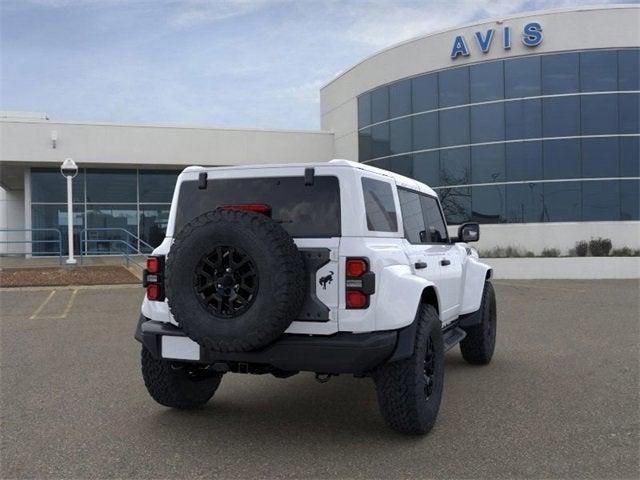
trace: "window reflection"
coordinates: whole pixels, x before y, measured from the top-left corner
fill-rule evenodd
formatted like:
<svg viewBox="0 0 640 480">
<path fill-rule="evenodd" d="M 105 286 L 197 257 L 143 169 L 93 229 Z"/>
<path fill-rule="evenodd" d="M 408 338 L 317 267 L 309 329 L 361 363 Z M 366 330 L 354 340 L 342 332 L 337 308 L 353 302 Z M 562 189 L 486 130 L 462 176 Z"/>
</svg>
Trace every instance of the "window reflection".
<svg viewBox="0 0 640 480">
<path fill-rule="evenodd" d="M 618 132 L 618 100 L 617 95 L 611 94 L 606 95 L 589 95 L 581 97 L 581 129 L 583 135 L 612 134 Z"/>
<path fill-rule="evenodd" d="M 543 208 L 543 200 L 542 185 L 538 183 L 529 183 L 527 184 L 520 184 L 506 185 L 506 220 L 511 223 L 532 223 L 544 221 Z"/>
<path fill-rule="evenodd" d="M 549 222 L 578 221 L 581 217 L 581 182 L 551 182 L 543 184 L 543 220 Z"/>
<path fill-rule="evenodd" d="M 394 84 L 389 87 L 390 113 L 390 118 L 406 115 L 410 114 L 412 109 L 411 104 L 412 99 L 411 96 L 411 84 L 410 80 L 404 80 Z"/>
<path fill-rule="evenodd" d="M 87 229 L 100 229 L 88 232 L 88 251 L 93 254 L 128 253 L 134 253 L 138 247 L 132 237 L 126 233 L 127 231 L 137 236 L 138 224 L 137 205 L 87 205 Z"/>
<path fill-rule="evenodd" d="M 31 202 L 66 203 L 67 201 L 66 178 L 62 176 L 59 169 L 31 169 Z M 84 202 L 84 169 L 79 169 L 78 174 L 72 179 L 73 202 Z"/>
<path fill-rule="evenodd" d="M 595 221 L 620 220 L 620 202 L 619 181 L 611 181 L 601 182 L 583 182 L 582 191 L 582 213 L 582 221 Z"/>
<path fill-rule="evenodd" d="M 596 91 L 613 91 L 617 90 L 618 84 L 617 72 L 618 64 L 617 51 L 596 51 L 594 52 L 582 52 L 580 55 L 580 69 L 581 91 L 585 92 Z"/>
<path fill-rule="evenodd" d="M 481 63 L 470 67 L 470 100 L 472 103 L 499 99 L 504 98 L 504 74 L 502 61 L 495 61 L 497 62 Z"/>
<path fill-rule="evenodd" d="M 32 229 L 56 229 L 60 231 L 60 236 L 55 231 L 40 231 L 32 232 L 32 240 L 34 240 L 32 247 L 32 253 L 36 255 L 58 255 L 60 248 L 62 249 L 62 255 L 68 255 L 68 218 L 66 205 L 33 205 L 31 210 L 32 224 Z M 79 236 L 84 224 L 84 210 L 82 204 L 74 204 L 73 221 L 74 244 L 79 245 Z M 61 237 L 61 246 L 57 241 Z"/>
<path fill-rule="evenodd" d="M 388 87 L 382 87 L 371 92 L 371 122 L 374 123 L 389 119 L 389 92 Z"/>
<path fill-rule="evenodd" d="M 493 186 L 475 187 L 471 187 L 472 201 L 472 213 L 471 217 L 473 221 L 480 223 L 503 223 L 505 220 L 505 189 L 504 185 L 491 185 Z"/>
<path fill-rule="evenodd" d="M 469 103 L 469 71 L 468 67 L 462 67 L 443 71 L 439 73 L 439 107 L 445 107 Z"/>
</svg>

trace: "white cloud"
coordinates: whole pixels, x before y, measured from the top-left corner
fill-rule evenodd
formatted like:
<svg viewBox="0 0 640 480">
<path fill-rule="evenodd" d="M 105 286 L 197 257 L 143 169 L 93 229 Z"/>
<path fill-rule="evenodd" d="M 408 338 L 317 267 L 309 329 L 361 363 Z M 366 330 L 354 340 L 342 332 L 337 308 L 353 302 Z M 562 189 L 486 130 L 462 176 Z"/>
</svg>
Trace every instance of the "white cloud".
<svg viewBox="0 0 640 480">
<path fill-rule="evenodd" d="M 272 0 L 188 0 L 179 3 L 179 11 L 173 15 L 170 22 L 172 26 L 178 29 L 187 29 L 202 24 L 214 23 L 220 21 L 252 13 L 274 3 Z"/>
</svg>

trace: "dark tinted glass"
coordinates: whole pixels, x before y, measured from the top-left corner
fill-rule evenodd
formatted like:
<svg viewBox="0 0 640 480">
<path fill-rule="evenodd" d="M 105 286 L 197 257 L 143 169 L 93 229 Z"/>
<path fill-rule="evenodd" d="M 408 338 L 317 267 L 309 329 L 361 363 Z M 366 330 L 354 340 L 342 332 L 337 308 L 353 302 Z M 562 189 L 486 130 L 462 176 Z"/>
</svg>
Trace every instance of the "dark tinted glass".
<svg viewBox="0 0 640 480">
<path fill-rule="evenodd" d="M 363 192 L 365 204 L 365 210 L 367 222 L 367 226 L 370 231 L 393 232 L 397 232 L 397 220 L 392 187 L 390 183 L 369 178 L 363 176 L 362 181 Z"/>
<path fill-rule="evenodd" d="M 514 184 L 506 185 L 506 218 L 509 223 L 525 223 L 540 222 L 544 221 L 543 217 L 542 184 L 536 183 L 530 183 L 526 184 Z"/>
<path fill-rule="evenodd" d="M 496 145 L 490 145 L 471 147 L 471 183 L 493 183 L 505 181 L 505 144 L 498 144 Z"/>
<path fill-rule="evenodd" d="M 619 90 L 640 90 L 640 49 L 634 49 L 632 50 L 620 50 L 618 53 L 618 68 L 619 82 L 618 86 Z"/>
<path fill-rule="evenodd" d="M 426 241 L 430 243 L 444 243 L 448 242 L 448 236 L 445 224 L 440 211 L 440 208 L 436 199 L 425 195 L 420 195 L 421 204 L 426 226 L 427 226 Z"/>
<path fill-rule="evenodd" d="M 579 91 L 579 55 L 576 53 L 567 53 L 565 54 L 545 55 L 541 57 L 542 75 L 542 94 L 547 95 L 552 94 L 571 93 Z"/>
<path fill-rule="evenodd" d="M 373 158 L 373 144 L 371 134 L 371 128 L 365 128 L 359 132 L 358 137 L 359 159 L 360 161 L 364 161 Z"/>
<path fill-rule="evenodd" d="M 448 110 L 439 111 L 440 147 L 448 146 L 469 144 L 469 107 L 465 107 Z"/>
<path fill-rule="evenodd" d="M 389 118 L 389 92 L 388 87 L 382 87 L 371 92 L 371 119 L 372 123 L 380 122 Z"/>
<path fill-rule="evenodd" d="M 583 135 L 608 134 L 618 133 L 618 99 L 616 94 L 608 94 L 606 95 L 586 95 L 581 98 L 581 127 Z"/>
<path fill-rule="evenodd" d="M 506 181 L 533 180 L 539 180 L 543 178 L 542 161 L 542 142 L 539 141 L 535 142 L 527 142 L 509 143 L 505 145 L 505 155 Z"/>
<path fill-rule="evenodd" d="M 550 222 L 581 221 L 581 182 L 551 182 L 543 184 L 544 220 Z"/>
<path fill-rule="evenodd" d="M 61 249 L 63 255 L 68 255 L 68 218 L 66 205 L 37 205 L 32 205 L 31 212 L 32 229 L 59 229 L 60 235 L 54 231 L 36 231 L 32 232 L 31 237 L 33 241 L 32 248 L 32 253 L 36 255 L 57 255 Z M 82 205 L 73 205 L 74 246 L 78 251 L 75 252 L 79 254 L 80 240 L 80 233 L 84 225 L 84 210 Z M 7 244 L 5 246 L 9 252 L 16 252 L 23 247 L 24 244 Z M 18 237 L 14 238 L 8 238 L 8 240 L 18 240 Z"/>
<path fill-rule="evenodd" d="M 371 127 L 372 145 L 372 157 L 375 158 L 390 155 L 389 134 L 389 122 L 384 123 Z"/>
<path fill-rule="evenodd" d="M 177 177 L 179 173 L 175 171 L 139 170 L 139 188 L 140 202 L 167 203 L 171 203 Z"/>
<path fill-rule="evenodd" d="M 470 66 L 470 100 L 472 103 L 499 99 L 504 98 L 504 73 L 502 60 L 495 62 L 483 63 Z"/>
<path fill-rule="evenodd" d="M 413 178 L 430 186 L 438 186 L 441 184 L 440 179 L 439 151 L 435 151 L 433 152 L 426 152 L 413 155 Z"/>
<path fill-rule="evenodd" d="M 198 189 L 198 181 L 184 182 L 181 187 L 178 204 L 175 231 L 179 232 L 186 223 L 199 215 L 226 204 L 268 204 L 271 208 L 271 217 L 285 229 L 292 237 L 331 237 L 340 235 L 340 195 L 338 179 L 332 176 L 315 175 L 313 185 L 305 185 L 303 177 L 221 179 L 209 180 L 206 189 Z"/>
<path fill-rule="evenodd" d="M 526 100 L 507 102 L 504 104 L 505 112 L 505 134 L 507 140 L 530 138 L 538 138 L 542 137 L 542 103 L 541 99 Z"/>
<path fill-rule="evenodd" d="M 463 67 L 444 71 L 439 73 L 439 106 L 444 107 L 465 104 L 469 103 L 469 72 L 468 67 Z"/>
<path fill-rule="evenodd" d="M 369 93 L 366 93 L 358 97 L 358 128 L 363 127 L 371 124 L 371 99 Z"/>
<path fill-rule="evenodd" d="M 472 187 L 472 220 L 481 223 L 503 223 L 505 216 L 505 190 L 504 185 L 494 185 L 496 186 L 476 187 Z"/>
<path fill-rule="evenodd" d="M 620 145 L 620 175 L 624 177 L 640 177 L 640 137 L 622 137 L 619 139 Z"/>
<path fill-rule="evenodd" d="M 437 74 L 427 74 L 412 79 L 412 108 L 413 112 L 421 112 L 438 108 L 438 79 Z"/>
<path fill-rule="evenodd" d="M 582 221 L 595 221 L 620 220 L 620 200 L 619 181 L 588 181 L 583 183 L 582 190 L 583 209 L 582 207 Z"/>
<path fill-rule="evenodd" d="M 97 228 L 106 230 L 89 232 L 88 237 L 87 247 L 90 253 L 97 254 L 106 254 L 127 252 L 128 253 L 134 253 L 137 249 L 137 245 L 132 236 L 127 234 L 127 231 L 136 236 L 138 235 L 138 219 L 137 206 L 134 204 L 130 205 L 87 205 L 87 228 Z"/>
<path fill-rule="evenodd" d="M 114 203 L 137 202 L 137 176 L 135 170 L 88 169 L 86 175 L 87 202 L 92 203 Z"/>
<path fill-rule="evenodd" d="M 410 243 L 415 244 L 423 243 L 426 238 L 426 228 L 419 195 L 413 192 L 399 188 L 398 192 L 403 223 L 405 237 Z"/>
<path fill-rule="evenodd" d="M 67 203 L 66 178 L 62 176 L 59 169 L 31 169 L 31 201 L 35 203 L 39 202 L 58 203 Z M 72 190 L 73 202 L 84 202 L 84 169 L 79 169 L 79 171 L 72 181 Z"/>
<path fill-rule="evenodd" d="M 543 142 L 543 155 L 544 179 L 558 179 L 581 178 L 580 151 L 580 139 L 567 139 L 565 140 L 552 140 Z"/>
<path fill-rule="evenodd" d="M 495 104 L 477 105 L 471 107 L 471 143 L 477 143 L 504 140 L 505 131 L 504 108 L 504 103 L 497 103 Z"/>
<path fill-rule="evenodd" d="M 406 118 L 393 120 L 389 123 L 390 137 L 390 148 L 391 154 L 396 154 L 411 151 L 412 149 L 412 125 L 411 118 Z"/>
<path fill-rule="evenodd" d="M 594 178 L 599 177 L 619 177 L 618 158 L 619 158 L 618 137 L 611 137 L 609 138 L 584 138 L 581 140 L 582 156 L 582 176 Z"/>
<path fill-rule="evenodd" d="M 440 179 L 442 185 L 462 185 L 470 183 L 470 156 L 468 147 L 463 148 L 449 149 L 440 151 Z"/>
<path fill-rule="evenodd" d="M 461 224 L 470 220 L 471 216 L 471 192 L 469 187 L 464 188 L 440 189 L 438 192 L 445 216 L 449 225 Z"/>
<path fill-rule="evenodd" d="M 540 81 L 540 57 L 523 58 L 510 60 L 505 61 L 505 98 L 514 98 L 540 95 L 541 90 Z"/>
<path fill-rule="evenodd" d="M 389 87 L 390 105 L 390 118 L 406 115 L 411 113 L 411 84 L 410 80 L 405 80 L 394 84 Z"/>
<path fill-rule="evenodd" d="M 568 97 L 556 97 L 543 99 L 543 133 L 545 137 L 572 136 L 576 136 L 580 135 L 580 96 L 570 96 Z"/>
<path fill-rule="evenodd" d="M 146 206 L 140 209 L 139 227 L 140 237 L 144 242 L 149 244 L 153 247 L 157 247 L 164 239 L 168 222 L 170 205 L 160 206 Z M 146 252 L 145 246 L 141 243 L 141 250 Z"/>
<path fill-rule="evenodd" d="M 620 121 L 619 133 L 627 134 L 628 133 L 636 134 L 640 133 L 640 123 L 639 119 L 640 111 L 640 95 L 636 94 L 618 94 L 620 107 L 619 111 Z"/>
<path fill-rule="evenodd" d="M 640 220 L 640 181 L 636 180 L 624 180 L 620 182 L 620 197 L 621 205 L 620 220 Z"/>
<path fill-rule="evenodd" d="M 580 53 L 580 67 L 581 89 L 583 92 L 596 91 L 616 91 L 618 88 L 618 73 L 617 75 L 618 66 L 617 51 L 595 51 L 593 52 L 586 52 Z"/>
<path fill-rule="evenodd" d="M 412 118 L 413 128 L 413 150 L 418 150 L 436 148 L 439 146 L 438 112 L 436 112 L 417 115 Z"/>
</svg>

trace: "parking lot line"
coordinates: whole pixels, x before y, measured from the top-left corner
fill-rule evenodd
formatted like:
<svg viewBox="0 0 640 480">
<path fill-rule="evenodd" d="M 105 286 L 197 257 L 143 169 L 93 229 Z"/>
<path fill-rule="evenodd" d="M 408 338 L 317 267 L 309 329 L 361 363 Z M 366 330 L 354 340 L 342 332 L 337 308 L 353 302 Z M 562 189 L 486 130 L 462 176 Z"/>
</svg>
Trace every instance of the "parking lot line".
<svg viewBox="0 0 640 480">
<path fill-rule="evenodd" d="M 56 292 L 56 290 L 52 290 L 50 293 L 35 311 L 29 318 L 32 320 L 36 318 L 46 305 L 49 302 Z"/>
</svg>

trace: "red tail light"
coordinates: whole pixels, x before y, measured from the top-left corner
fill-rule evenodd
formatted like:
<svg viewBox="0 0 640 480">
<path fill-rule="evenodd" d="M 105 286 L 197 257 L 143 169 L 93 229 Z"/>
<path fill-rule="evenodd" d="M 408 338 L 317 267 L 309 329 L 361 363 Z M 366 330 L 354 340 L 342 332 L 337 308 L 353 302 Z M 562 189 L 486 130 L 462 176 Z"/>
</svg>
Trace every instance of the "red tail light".
<svg viewBox="0 0 640 480">
<path fill-rule="evenodd" d="M 156 301 L 160 300 L 161 294 L 161 292 L 160 285 L 156 284 L 150 284 L 146 286 L 147 293 L 147 297 L 149 300 Z"/>
<path fill-rule="evenodd" d="M 158 274 L 160 271 L 160 260 L 156 257 L 149 257 L 147 260 L 146 265 L 148 273 L 153 274 Z"/>
<path fill-rule="evenodd" d="M 354 290 L 347 290 L 346 297 L 346 304 L 347 308 L 352 309 L 360 309 L 365 308 L 368 304 L 369 300 L 367 295 L 366 295 L 360 291 Z"/>
<path fill-rule="evenodd" d="M 368 265 L 365 259 L 352 258 L 354 259 L 347 259 L 346 264 L 346 271 L 348 277 L 360 277 L 368 271 Z"/>
<path fill-rule="evenodd" d="M 363 258 L 347 258 L 345 266 L 346 274 L 346 309 L 364 309 L 368 308 L 370 301 L 370 295 L 374 293 L 375 289 L 375 274 L 369 271 L 369 264 L 367 259 Z"/>
<path fill-rule="evenodd" d="M 264 204 L 228 204 L 221 207 L 222 209 L 233 210 L 247 211 L 269 215 L 271 214 L 271 206 Z"/>
<path fill-rule="evenodd" d="M 156 257 L 148 257 L 146 263 L 146 268 L 143 272 L 143 285 L 146 289 L 146 294 L 148 299 L 154 301 L 164 301 L 164 290 L 163 285 L 164 277 L 163 273 L 164 267 L 164 257 L 160 256 Z"/>
</svg>

